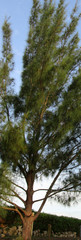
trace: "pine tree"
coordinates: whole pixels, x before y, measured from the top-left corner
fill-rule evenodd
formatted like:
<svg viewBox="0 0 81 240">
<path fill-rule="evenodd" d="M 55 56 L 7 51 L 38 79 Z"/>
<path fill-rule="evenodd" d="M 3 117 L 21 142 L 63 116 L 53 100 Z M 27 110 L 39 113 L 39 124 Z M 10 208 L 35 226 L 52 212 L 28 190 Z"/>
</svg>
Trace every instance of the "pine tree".
<svg viewBox="0 0 81 240">
<path fill-rule="evenodd" d="M 13 69 L 14 64 L 13 61 L 13 57 L 11 45 L 11 35 L 12 33 L 9 21 L 6 17 L 4 23 L 2 27 L 3 39 L 2 53 L 2 57 L 0 61 L 0 146 L 1 148 L 2 135 L 5 129 L 9 125 L 11 116 L 11 112 L 10 99 L 12 95 L 12 88 L 13 78 L 11 78 L 11 73 Z M 11 185 L 9 180 L 11 177 L 10 171 L 9 170 L 7 161 L 3 163 L 2 162 L 0 157 L 0 197 L 6 195 L 6 191 L 7 191 L 7 195 L 10 194 Z M 0 201 L 0 205 L 3 205 L 3 202 L 2 197 L 1 197 Z M 8 181 L 6 177 L 6 176 L 8 176 Z M 1 213 L 1 209 L 0 207 L 0 211 Z M 5 210 L 4 213 L 2 214 L 5 214 Z"/>
<path fill-rule="evenodd" d="M 11 72 L 13 69 L 13 64 L 14 66 L 13 60 L 13 56 L 11 46 L 11 33 L 12 33 L 9 21 L 9 19 L 6 19 L 6 17 L 4 23 L 2 27 L 3 34 L 3 38 L 2 55 L 2 59 L 0 61 L 0 111 L 1 121 L 3 117 L 3 122 L 5 122 L 5 119 L 8 119 L 9 122 L 9 114 L 10 116 L 9 110 L 8 97 L 11 93 L 11 87 L 13 80 L 11 77 Z"/>
<path fill-rule="evenodd" d="M 4 196 L 3 199 L 15 206 L 14 211 L 18 212 L 23 222 L 23 239 L 26 240 L 31 239 L 31 231 L 33 222 L 36 220 L 48 198 L 53 198 L 63 203 L 69 203 L 77 197 L 77 193 L 81 192 L 81 50 L 79 46 L 79 38 L 76 29 L 80 17 L 77 13 L 77 6 L 75 5 L 70 17 L 70 22 L 67 23 L 65 3 L 64 0 L 60 0 L 57 7 L 51 1 L 45 0 L 42 6 L 38 0 L 33 0 L 33 4 L 31 12 L 30 23 L 30 28 L 26 47 L 23 58 L 23 62 L 22 83 L 19 95 L 12 98 L 12 102 L 14 106 L 14 114 L 15 122 L 9 122 L 7 128 L 2 135 L 1 148 L 1 160 L 8 163 L 13 171 L 24 177 L 27 185 L 27 189 L 23 188 L 13 181 L 11 184 L 25 192 L 26 198 L 24 200 L 14 188 L 13 193 L 13 198 L 16 197 L 20 199 L 24 205 L 24 209 L 17 204 L 15 202 Z M 33 200 L 33 195 L 39 190 L 34 190 L 34 180 L 39 177 L 39 174 L 47 177 L 52 176 L 52 182 L 48 189 L 40 189 L 46 192 L 44 197 L 41 199 Z M 37 213 L 33 216 L 32 212 L 33 204 L 38 201 L 42 202 Z M 57 186 L 60 180 L 60 185 L 58 188 Z"/>
</svg>

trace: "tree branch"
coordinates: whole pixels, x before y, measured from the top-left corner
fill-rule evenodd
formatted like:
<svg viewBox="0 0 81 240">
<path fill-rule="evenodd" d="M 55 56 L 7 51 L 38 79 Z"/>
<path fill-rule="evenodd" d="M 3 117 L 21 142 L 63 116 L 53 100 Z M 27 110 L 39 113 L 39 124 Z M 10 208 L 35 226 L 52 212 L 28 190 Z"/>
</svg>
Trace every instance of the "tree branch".
<svg viewBox="0 0 81 240">
<path fill-rule="evenodd" d="M 38 189 L 33 192 L 34 193 L 35 193 L 39 191 L 47 191 L 49 189 Z"/>
<path fill-rule="evenodd" d="M 25 169 L 21 166 L 22 165 L 18 163 L 18 166 L 25 178 L 26 180 L 26 174 Z"/>
<path fill-rule="evenodd" d="M 61 168 L 53 180 L 47 192 L 41 205 L 38 211 L 34 217 L 34 220 L 36 220 L 36 219 L 39 215 L 48 197 L 51 192 L 51 190 L 54 184 L 60 175 L 62 171 L 62 170 Z"/>
<path fill-rule="evenodd" d="M 14 211 L 18 213 L 22 221 L 23 223 L 24 221 L 24 220 L 23 216 L 20 211 L 16 208 L 11 208 L 3 206 L 1 207 L 5 210 Z"/>
<path fill-rule="evenodd" d="M 63 170 L 67 168 L 67 167 L 75 158 L 78 154 L 76 154 L 76 155 L 72 157 L 69 161 L 64 164 L 63 163 L 60 169 L 55 177 L 52 182 L 47 192 L 41 205 L 38 211 L 34 217 L 34 220 L 36 220 L 36 219 L 39 215 L 43 207 L 49 196 L 49 195 L 51 192 L 53 186 L 62 172 Z"/>
<path fill-rule="evenodd" d="M 19 198 L 25 205 L 25 200 L 24 202 L 23 198 L 20 197 L 18 193 L 13 190 L 13 192 L 15 195 L 13 196 Z"/>
<path fill-rule="evenodd" d="M 56 189 L 51 190 L 50 196 L 49 194 L 47 198 L 47 199 L 50 198 L 58 193 L 63 192 L 65 192 L 66 190 L 66 192 L 75 188 L 73 186 L 69 187 L 72 183 L 72 182 L 68 184 L 62 188 L 56 190 Z M 37 202 L 42 201 L 46 198 L 45 197 L 37 200 L 35 200 L 33 202 L 33 204 Z M 80 190 L 73 190 L 73 192 L 81 192 Z M 49 190 L 47 189 L 38 189 L 38 191 L 41 190 Z M 78 185 L 77 183 L 76 188 Z M 36 189 L 36 191 L 37 191 L 37 190 Z M 72 191 L 71 190 L 71 192 L 72 192 Z"/>
<path fill-rule="evenodd" d="M 12 205 L 16 208 L 19 209 L 26 215 L 25 210 L 24 210 L 18 205 L 14 203 L 8 199 L 3 197 L 1 197 L 1 199 Z"/>
<path fill-rule="evenodd" d="M 24 190 L 26 194 L 26 190 L 24 188 L 17 184 L 12 181 L 11 182 L 12 184 L 17 187 L 23 190 L 23 192 Z"/>
</svg>

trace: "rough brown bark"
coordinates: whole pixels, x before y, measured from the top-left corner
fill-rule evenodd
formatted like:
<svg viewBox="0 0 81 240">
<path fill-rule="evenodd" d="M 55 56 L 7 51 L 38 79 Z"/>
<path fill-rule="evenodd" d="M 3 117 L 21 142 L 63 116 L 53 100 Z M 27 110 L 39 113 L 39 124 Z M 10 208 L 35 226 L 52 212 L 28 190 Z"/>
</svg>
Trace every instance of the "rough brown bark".
<svg viewBox="0 0 81 240">
<path fill-rule="evenodd" d="M 33 187 L 34 179 L 34 175 L 32 171 L 28 171 L 30 172 L 27 174 L 27 198 L 25 202 L 25 216 L 23 222 L 23 232 L 22 234 L 23 240 L 31 240 L 33 226 L 34 216 L 33 218 L 32 208 L 33 198 L 32 200 L 33 196 Z"/>
<path fill-rule="evenodd" d="M 31 240 L 32 235 L 33 223 L 33 217 L 32 216 L 30 217 L 26 217 L 24 218 L 23 229 L 23 233 L 22 234 L 23 240 Z"/>
</svg>

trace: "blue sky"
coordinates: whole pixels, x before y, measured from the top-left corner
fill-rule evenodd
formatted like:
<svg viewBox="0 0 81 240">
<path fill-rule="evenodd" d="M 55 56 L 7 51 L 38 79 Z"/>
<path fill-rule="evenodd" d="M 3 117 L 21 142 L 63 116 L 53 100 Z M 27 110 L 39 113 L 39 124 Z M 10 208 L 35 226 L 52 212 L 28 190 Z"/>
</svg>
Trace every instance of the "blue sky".
<svg viewBox="0 0 81 240">
<path fill-rule="evenodd" d="M 30 11 L 31 11 L 32 1 L 30 0 L 13 0 L 15 1 L 7 0 L 1 0 L 0 3 L 0 39 L 0 49 L 1 51 L 1 47 L 2 33 L 1 28 L 3 24 L 5 16 L 6 17 L 10 17 L 10 21 L 12 30 L 12 47 L 14 55 L 14 60 L 15 64 L 14 71 L 14 77 L 16 80 L 16 89 L 18 92 L 18 88 L 20 80 L 20 76 L 22 68 L 22 58 L 26 44 L 26 42 L 28 31 L 28 26 Z"/>
<path fill-rule="evenodd" d="M 14 73 L 13 73 L 16 83 L 16 92 L 18 92 L 21 78 L 22 66 L 22 58 L 26 44 L 26 42 L 29 26 L 29 18 L 32 4 L 32 0 L 8 0 L 0 0 L 0 57 L 1 55 L 2 35 L 1 27 L 2 27 L 5 17 L 10 17 L 10 21 L 12 30 L 12 47 L 14 55 L 14 63 L 15 61 Z M 69 208 L 67 207 L 63 207 L 62 205 L 51 202 L 51 203 L 48 201 L 45 206 L 43 210 L 45 212 L 51 213 L 54 214 L 67 216 L 76 217 L 81 219 L 81 203 L 80 201 L 78 205 L 73 205 Z M 68 16 L 67 20 L 69 20 L 69 14 L 74 5 L 76 0 L 66 0 L 66 3 L 68 3 L 67 10 Z M 79 36 L 81 40 L 81 20 L 78 27 Z M 79 11 L 81 12 L 81 0 L 78 0 Z M 37 204 L 35 207 L 35 211 L 37 208 Z M 50 180 L 49 178 L 48 183 L 49 185 Z M 47 181 L 44 181 L 46 185 Z M 41 3 L 42 0 L 40 0 Z"/>
</svg>

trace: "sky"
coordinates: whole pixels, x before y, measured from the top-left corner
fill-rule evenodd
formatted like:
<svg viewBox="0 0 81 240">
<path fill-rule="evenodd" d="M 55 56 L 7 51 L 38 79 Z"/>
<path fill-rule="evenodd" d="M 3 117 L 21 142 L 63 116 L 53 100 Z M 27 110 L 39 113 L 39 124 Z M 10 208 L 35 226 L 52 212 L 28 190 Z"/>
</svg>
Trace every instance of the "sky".
<svg viewBox="0 0 81 240">
<path fill-rule="evenodd" d="M 2 30 L 1 30 L 5 17 L 10 17 L 10 20 L 12 32 L 12 48 L 14 56 L 14 63 L 15 61 L 13 76 L 15 79 L 16 86 L 15 91 L 18 92 L 21 81 L 22 63 L 22 59 L 24 52 L 26 44 L 27 36 L 28 36 L 29 24 L 29 18 L 31 10 L 32 4 L 32 0 L 7 0 L 0 0 L 0 57 L 1 57 L 2 37 Z M 44 212 L 57 215 L 60 216 L 64 216 L 75 217 L 81 219 L 81 202 L 80 200 L 78 204 L 72 204 L 71 207 L 68 207 L 60 205 L 59 203 L 47 201 L 47 202 L 44 208 L 43 207 L 43 212 Z M 67 10 L 67 21 L 69 21 L 69 14 L 71 10 L 74 6 L 75 2 L 75 0 L 66 0 L 66 3 L 68 3 Z M 42 187 L 42 185 L 46 187 L 46 186 L 50 185 L 51 179 L 49 178 L 48 180 L 42 179 L 44 180 L 40 183 L 40 187 Z M 80 39 L 81 39 L 81 20 L 78 26 L 78 30 Z M 79 11 L 81 12 L 81 0 L 78 0 Z M 37 210 L 38 208 L 38 204 L 35 204 L 35 208 L 33 209 Z M 37 182 L 35 186 L 36 188 L 38 187 L 38 183 Z M 42 0 L 40 0 L 41 3 Z M 58 2 L 58 0 L 55 1 Z"/>
</svg>

